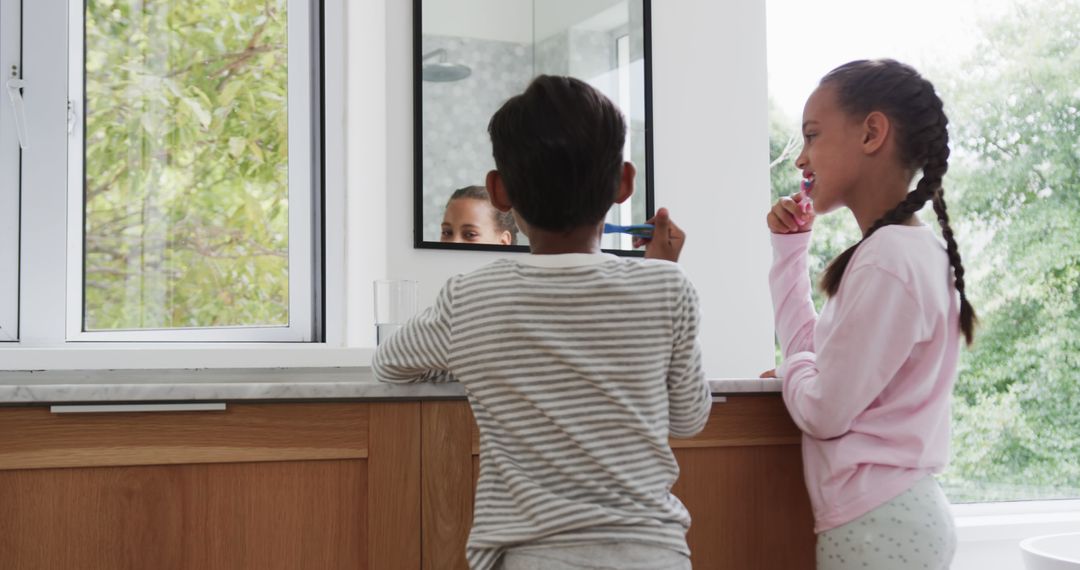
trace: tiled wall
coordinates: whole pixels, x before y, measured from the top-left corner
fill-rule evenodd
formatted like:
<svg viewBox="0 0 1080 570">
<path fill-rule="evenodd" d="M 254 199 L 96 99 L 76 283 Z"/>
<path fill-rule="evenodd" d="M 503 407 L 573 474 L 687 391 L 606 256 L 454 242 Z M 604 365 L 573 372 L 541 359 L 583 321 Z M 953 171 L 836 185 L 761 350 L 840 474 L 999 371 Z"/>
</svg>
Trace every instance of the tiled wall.
<svg viewBox="0 0 1080 570">
<path fill-rule="evenodd" d="M 482 185 L 487 172 L 494 168 L 487 128 L 490 117 L 506 99 L 522 91 L 533 75 L 533 56 L 530 44 L 425 35 L 422 39 L 423 54 L 442 47 L 447 51 L 447 61 L 467 65 L 472 71 L 470 77 L 454 82 L 423 82 L 423 199 L 424 236 L 426 240 L 438 241 L 442 216 L 449 195 L 458 188 L 469 185 Z"/>
</svg>

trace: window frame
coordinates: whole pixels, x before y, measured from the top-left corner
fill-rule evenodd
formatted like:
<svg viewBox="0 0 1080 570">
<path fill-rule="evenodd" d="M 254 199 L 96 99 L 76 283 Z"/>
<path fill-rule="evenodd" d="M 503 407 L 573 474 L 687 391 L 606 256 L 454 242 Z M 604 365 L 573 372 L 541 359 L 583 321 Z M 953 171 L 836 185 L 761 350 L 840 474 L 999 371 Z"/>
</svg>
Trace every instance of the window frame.
<svg viewBox="0 0 1080 570">
<path fill-rule="evenodd" d="M 9 81 L 22 79 L 21 44 L 21 3 L 5 0 L 0 2 L 0 91 L 0 342 L 13 342 L 18 340 L 19 284 L 20 168 L 21 149 L 15 122 L 15 109 L 8 90 L 16 87 Z"/>
<path fill-rule="evenodd" d="M 43 228 L 23 233 L 23 258 L 43 260 L 21 276 L 29 283 L 49 283 L 44 292 L 24 297 L 21 308 L 25 319 L 36 319 L 29 339 L 33 344 L 55 345 L 92 342 L 323 342 L 323 224 L 321 219 L 323 195 L 323 104 L 321 96 L 324 66 L 322 0 L 287 0 L 287 38 L 304 38 L 288 45 L 289 165 L 289 319 L 287 325 L 91 331 L 84 330 L 83 264 L 84 184 L 84 50 L 85 0 L 57 0 L 67 8 L 67 15 L 59 17 L 34 5 L 30 27 L 37 26 L 37 34 L 31 34 L 27 53 L 35 53 L 35 62 L 65 71 L 29 87 L 41 87 L 40 94 L 53 102 L 47 109 L 37 104 L 28 113 L 31 124 L 45 131 L 45 150 L 23 157 L 23 168 L 33 171 L 32 181 L 48 188 L 22 204 L 23 219 L 46 223 L 59 236 L 36 240 Z M 67 121 L 61 123 L 56 115 L 57 99 L 67 101 Z M 67 31 L 66 43 L 41 40 L 61 28 Z M 66 167 L 63 189 L 58 188 L 61 176 L 44 171 L 57 168 L 58 162 Z M 58 161 L 55 155 L 62 147 L 68 156 Z M 57 88 L 60 79 L 66 79 L 63 90 Z M 61 133 L 57 128 L 62 124 L 68 129 Z"/>
</svg>

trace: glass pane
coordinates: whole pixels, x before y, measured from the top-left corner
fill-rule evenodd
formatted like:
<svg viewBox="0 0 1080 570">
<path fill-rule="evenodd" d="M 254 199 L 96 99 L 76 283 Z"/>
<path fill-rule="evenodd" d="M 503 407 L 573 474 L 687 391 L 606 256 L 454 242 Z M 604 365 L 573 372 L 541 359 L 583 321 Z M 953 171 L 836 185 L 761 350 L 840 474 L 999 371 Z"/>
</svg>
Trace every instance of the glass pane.
<svg viewBox="0 0 1080 570">
<path fill-rule="evenodd" d="M 8 81 L 22 76 L 19 66 L 20 58 L 20 3 L 0 0 L 0 342 L 16 340 L 18 332 L 19 252 L 20 214 L 20 134 L 16 126 L 16 120 L 23 120 L 16 111 L 18 98 L 12 98 L 8 92 Z M 23 129 L 21 135 L 25 138 L 27 134 Z"/>
<path fill-rule="evenodd" d="M 481 187 L 487 172 L 494 167 L 487 125 L 493 113 L 509 98 L 523 91 L 537 74 L 568 75 L 589 83 L 615 102 L 625 114 L 629 128 L 624 156 L 637 166 L 636 192 L 626 204 L 613 206 L 607 221 L 626 226 L 645 222 L 647 189 L 645 71 L 645 8 L 642 0 L 427 0 L 423 3 L 421 45 L 421 97 L 422 101 L 421 180 L 422 235 L 424 242 L 442 242 L 527 245 L 527 237 L 496 215 Z M 632 237 L 613 234 L 603 237 L 604 248 L 632 250 Z"/>
<path fill-rule="evenodd" d="M 288 325 L 288 142 L 286 0 L 88 0 L 85 17 L 85 237 L 84 328 L 89 330 Z"/>
<path fill-rule="evenodd" d="M 628 130 L 624 154 L 626 159 L 633 161 L 638 170 L 635 182 L 636 192 L 627 203 L 614 205 L 608 215 L 607 222 L 619 225 L 641 224 L 645 221 L 646 202 L 645 113 L 645 71 L 643 2 L 639 1 L 617 0 L 534 0 L 535 74 L 568 75 L 582 79 L 606 95 L 622 110 L 627 120 Z M 624 234 L 603 235 L 602 248 L 632 250 L 632 237 Z"/>
<path fill-rule="evenodd" d="M 954 398 L 951 464 L 940 478 L 952 502 L 1080 498 L 1080 308 L 1080 161 L 1080 0 L 1034 0 L 1018 3 L 1007 0 L 914 0 L 905 3 L 847 0 L 819 4 L 811 14 L 796 0 L 767 1 L 773 198 L 796 192 L 800 175 L 792 163 L 800 148 L 799 125 L 803 103 L 823 74 L 844 62 L 869 56 L 891 57 L 912 64 L 933 82 L 944 102 L 949 119 L 951 154 L 945 182 L 950 219 L 963 253 L 968 295 L 980 317 L 974 347 L 963 350 Z M 813 269 L 819 272 L 826 262 L 856 240 L 859 232 L 848 213 L 819 217 L 814 226 Z M 871 13 L 892 26 L 865 26 L 860 19 Z M 929 226 L 937 227 L 931 207 L 921 212 Z"/>
</svg>

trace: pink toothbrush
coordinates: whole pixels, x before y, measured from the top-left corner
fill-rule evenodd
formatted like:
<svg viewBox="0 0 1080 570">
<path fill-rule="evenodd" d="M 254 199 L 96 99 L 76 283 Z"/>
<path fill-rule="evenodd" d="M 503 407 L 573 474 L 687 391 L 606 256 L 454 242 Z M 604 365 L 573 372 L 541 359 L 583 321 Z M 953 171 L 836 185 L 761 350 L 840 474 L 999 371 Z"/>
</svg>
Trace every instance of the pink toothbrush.
<svg viewBox="0 0 1080 570">
<path fill-rule="evenodd" d="M 812 199 L 810 198 L 809 191 L 812 186 L 812 180 L 808 178 L 804 178 L 800 185 L 800 192 L 804 199 L 799 203 L 800 208 L 804 214 L 809 214 L 812 210 Z M 796 223 L 801 226 L 805 225 L 805 221 L 797 218 Z"/>
</svg>

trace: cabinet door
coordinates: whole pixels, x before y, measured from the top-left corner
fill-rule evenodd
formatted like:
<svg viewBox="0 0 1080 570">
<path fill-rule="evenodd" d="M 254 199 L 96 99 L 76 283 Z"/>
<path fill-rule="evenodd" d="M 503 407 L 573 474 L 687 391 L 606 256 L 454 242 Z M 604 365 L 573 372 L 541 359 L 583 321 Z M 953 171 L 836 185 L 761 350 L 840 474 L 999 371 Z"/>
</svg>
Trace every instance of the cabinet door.
<svg viewBox="0 0 1080 570">
<path fill-rule="evenodd" d="M 813 523 L 808 497 L 803 481 L 799 431 L 787 414 L 779 395 L 733 397 L 714 404 L 707 429 L 693 439 L 671 441 L 682 472 L 673 490 L 694 518 L 687 537 L 695 569 L 801 570 L 814 568 L 814 544 Z M 472 517 L 472 499 L 478 474 L 478 435 L 467 401 L 423 402 L 422 407 L 423 568 L 428 569 L 466 569 L 464 550 Z"/>
<path fill-rule="evenodd" d="M 222 412 L 191 412 L 52 415 L 46 407 L 0 409 L 0 559 L 5 569 L 297 569 L 419 568 L 419 404 L 238 404 Z"/>
<path fill-rule="evenodd" d="M 425 570 L 468 570 L 465 555 L 465 547 L 472 522 L 475 488 L 479 473 L 478 450 L 478 436 L 469 403 L 461 401 L 424 401 L 422 405 L 422 528 L 422 565 Z"/>
<path fill-rule="evenodd" d="M 702 433 L 689 440 L 671 440 L 680 468 L 680 478 L 672 489 L 691 513 L 692 524 L 687 536 L 695 568 L 710 569 L 745 568 L 759 570 L 811 570 L 815 567 L 813 519 L 802 471 L 800 432 L 789 417 L 779 396 L 742 396 L 715 403 L 708 424 Z"/>
</svg>

